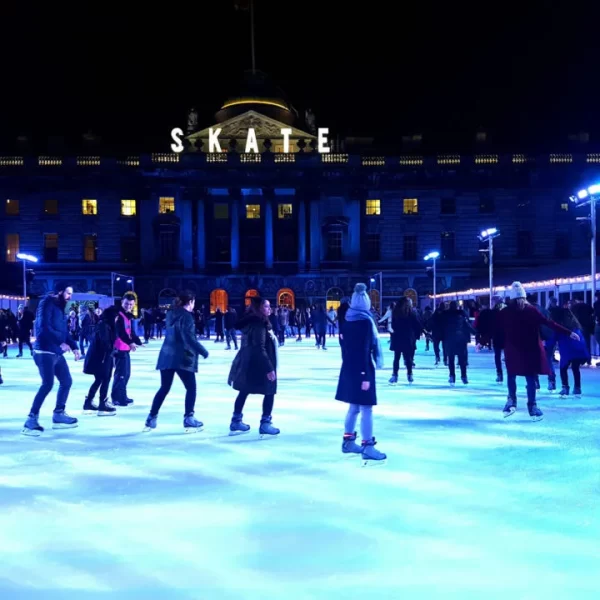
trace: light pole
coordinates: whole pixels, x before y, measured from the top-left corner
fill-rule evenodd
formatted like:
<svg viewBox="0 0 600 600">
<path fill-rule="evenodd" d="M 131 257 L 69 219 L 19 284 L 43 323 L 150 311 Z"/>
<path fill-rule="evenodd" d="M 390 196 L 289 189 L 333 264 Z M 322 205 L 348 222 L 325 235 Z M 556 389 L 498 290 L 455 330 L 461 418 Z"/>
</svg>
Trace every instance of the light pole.
<svg viewBox="0 0 600 600">
<path fill-rule="evenodd" d="M 493 296 L 493 240 L 501 235 L 497 228 L 489 228 L 480 232 L 478 237 L 481 242 L 488 242 L 488 252 L 489 274 L 489 286 L 490 290 L 489 295 L 489 308 L 492 308 Z"/>
<path fill-rule="evenodd" d="M 576 196 L 571 196 L 570 200 L 578 207 L 590 205 L 590 210 L 591 242 L 591 303 L 594 303 L 596 288 L 597 257 L 596 256 L 596 203 L 600 194 L 600 184 L 595 184 L 579 191 Z"/>
<path fill-rule="evenodd" d="M 375 283 L 375 277 L 379 277 L 379 284 L 380 282 L 379 291 L 380 295 L 379 298 L 380 304 L 379 309 L 380 313 L 382 313 L 383 305 L 383 274 L 382 272 L 378 272 L 370 279 L 371 283 L 371 290 L 372 288 L 372 284 Z"/>
<path fill-rule="evenodd" d="M 425 256 L 424 260 L 428 261 L 429 260 L 433 260 L 433 303 L 434 311 L 436 306 L 436 300 L 437 290 L 436 285 L 437 283 L 436 262 L 440 255 L 438 251 L 434 251 Z"/>
<path fill-rule="evenodd" d="M 26 270 L 26 263 L 29 262 L 38 263 L 38 258 L 34 256 L 22 253 L 18 253 L 16 257 L 17 259 L 22 261 L 23 265 L 23 295 L 25 299 L 25 303 L 27 304 L 27 291 Z"/>
<path fill-rule="evenodd" d="M 114 303 L 114 285 L 115 281 L 120 281 L 123 277 L 127 284 L 131 284 L 132 288 L 131 292 L 134 291 L 134 278 L 130 276 L 114 272 L 111 272 L 111 295 Z"/>
</svg>

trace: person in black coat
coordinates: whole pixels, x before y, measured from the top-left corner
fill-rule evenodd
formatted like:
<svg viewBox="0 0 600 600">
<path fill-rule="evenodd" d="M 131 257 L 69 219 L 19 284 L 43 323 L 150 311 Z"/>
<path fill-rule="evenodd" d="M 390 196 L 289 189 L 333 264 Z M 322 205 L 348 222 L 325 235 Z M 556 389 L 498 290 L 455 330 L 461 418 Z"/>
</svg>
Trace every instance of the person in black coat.
<svg viewBox="0 0 600 600">
<path fill-rule="evenodd" d="M 91 414 L 97 412 L 97 416 L 111 416 L 116 414 L 116 409 L 108 398 L 108 391 L 113 369 L 113 363 L 114 345 L 116 337 L 116 330 L 115 323 L 118 313 L 117 307 L 113 306 L 106 309 L 88 336 L 89 345 L 84 364 L 83 373 L 95 376 L 84 402 L 83 410 L 84 414 Z M 95 405 L 93 401 L 98 390 L 100 390 L 100 405 Z"/>
<path fill-rule="evenodd" d="M 422 327 L 417 317 L 412 309 L 412 301 L 406 297 L 401 297 L 392 312 L 392 322 L 391 343 L 390 348 L 394 353 L 393 374 L 389 381 L 391 385 L 397 384 L 400 359 L 403 354 L 407 372 L 407 378 L 409 383 L 413 383 L 413 364 L 416 344 L 422 333 Z"/>
<path fill-rule="evenodd" d="M 235 327 L 242 332 L 240 349 L 232 364 L 228 378 L 228 384 L 239 393 L 235 402 L 230 428 L 230 436 L 248 432 L 251 427 L 242 421 L 245 402 L 249 394 L 259 394 L 264 396 L 259 432 L 260 436 L 269 435 L 278 435 L 280 430 L 272 426 L 272 413 L 277 386 L 278 343 L 273 333 L 270 320 L 271 308 L 269 301 L 258 297 L 252 297 L 250 307 Z"/>
<path fill-rule="evenodd" d="M 447 304 L 444 302 L 440 302 L 437 308 L 434 312 L 431 319 L 431 328 L 433 343 L 435 358 L 435 365 L 437 366 L 440 361 L 440 341 L 442 344 L 442 349 L 444 365 L 447 365 L 448 361 L 447 356 L 447 350 L 443 340 L 443 315 L 447 308 Z"/>
<path fill-rule="evenodd" d="M 387 456 L 374 448 L 376 441 L 373 435 L 372 407 L 377 404 L 375 380 L 375 367 L 382 368 L 382 351 L 376 324 L 371 313 L 371 303 L 366 291 L 367 285 L 360 283 L 355 286 L 348 310 L 345 312 L 344 324 L 340 331 L 343 336 L 343 359 L 335 399 L 350 404 L 346 415 L 342 451 L 347 454 L 361 454 L 364 460 L 383 460 Z M 362 445 L 358 445 L 355 441 L 357 436 L 355 428 L 359 412 L 361 416 Z"/>
<path fill-rule="evenodd" d="M 18 338 L 18 342 L 19 352 L 16 358 L 23 357 L 23 344 L 27 345 L 29 347 L 32 357 L 33 355 L 33 348 L 30 339 L 35 318 L 33 312 L 28 308 L 21 304 L 18 308 L 17 316 Z"/>
<path fill-rule="evenodd" d="M 195 419 L 194 414 L 197 388 L 195 374 L 198 370 L 198 356 L 208 357 L 209 353 L 197 339 L 194 319 L 195 295 L 189 291 L 185 291 L 176 298 L 174 308 L 166 314 L 166 331 L 165 338 L 158 357 L 156 369 L 160 371 L 161 379 L 161 386 L 154 398 L 151 409 L 146 421 L 144 431 L 149 431 L 156 428 L 158 414 L 163 403 L 171 389 L 175 374 L 180 378 L 186 390 L 183 426 L 186 433 L 201 431 L 204 423 Z"/>
<path fill-rule="evenodd" d="M 444 311 L 442 322 L 443 341 L 446 349 L 448 362 L 449 374 L 449 383 L 454 386 L 455 380 L 455 365 L 457 356 L 461 372 L 461 377 L 463 384 L 468 385 L 467 371 L 468 347 L 471 338 L 471 334 L 476 335 L 476 332 L 471 325 L 468 318 L 463 310 L 459 309 L 457 301 L 452 301 L 449 306 L 448 310 Z"/>
<path fill-rule="evenodd" d="M 502 354 L 504 347 L 504 334 L 502 329 L 497 327 L 499 312 L 507 307 L 506 306 L 501 299 L 495 305 L 492 311 L 492 317 L 493 315 L 492 324 L 493 330 L 492 339 L 495 361 L 495 365 L 497 373 L 496 383 L 503 383 L 503 377 Z"/>
</svg>

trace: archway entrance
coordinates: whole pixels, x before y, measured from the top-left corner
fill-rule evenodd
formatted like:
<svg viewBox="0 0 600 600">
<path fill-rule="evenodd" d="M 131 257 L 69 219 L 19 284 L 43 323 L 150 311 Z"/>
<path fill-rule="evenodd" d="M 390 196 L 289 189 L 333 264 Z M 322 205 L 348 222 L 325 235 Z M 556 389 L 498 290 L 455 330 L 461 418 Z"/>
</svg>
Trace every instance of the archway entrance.
<svg viewBox="0 0 600 600">
<path fill-rule="evenodd" d="M 287 288 L 283 288 L 278 291 L 277 296 L 277 302 L 278 306 L 284 307 L 290 310 L 295 310 L 295 294 L 291 289 Z"/>
<path fill-rule="evenodd" d="M 259 292 L 255 289 L 250 289 L 246 291 L 245 298 L 245 306 L 250 306 L 251 302 L 251 298 L 259 296 Z"/>
<path fill-rule="evenodd" d="M 337 311 L 341 303 L 341 300 L 344 295 L 343 291 L 338 287 L 332 287 L 327 291 L 326 298 L 326 310 L 332 308 Z"/>
<path fill-rule="evenodd" d="M 211 292 L 210 297 L 210 310 L 211 314 L 215 314 L 217 307 L 222 311 L 220 312 L 225 312 L 228 305 L 228 296 L 227 292 L 223 289 L 216 289 Z"/>
</svg>

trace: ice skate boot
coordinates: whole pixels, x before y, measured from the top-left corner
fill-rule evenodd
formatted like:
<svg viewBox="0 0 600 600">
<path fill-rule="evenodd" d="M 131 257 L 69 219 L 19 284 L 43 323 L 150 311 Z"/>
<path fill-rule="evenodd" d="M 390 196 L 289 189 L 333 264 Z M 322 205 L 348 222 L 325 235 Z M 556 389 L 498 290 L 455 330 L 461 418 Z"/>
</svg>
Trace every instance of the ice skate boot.
<svg viewBox="0 0 600 600">
<path fill-rule="evenodd" d="M 574 387 L 573 391 L 573 395 L 578 398 L 581 398 L 582 394 L 581 388 L 579 387 Z"/>
<path fill-rule="evenodd" d="M 462 376 L 464 377 L 461 377 L 462 382 L 464 385 L 468 385 L 468 380 L 467 376 Z"/>
<path fill-rule="evenodd" d="M 548 390 L 549 392 L 553 392 L 556 391 L 556 384 L 555 380 L 549 380 L 548 385 Z"/>
<path fill-rule="evenodd" d="M 533 421 L 538 421 L 542 420 L 543 416 L 543 412 L 538 408 L 536 403 L 530 404 L 528 402 L 528 408 L 529 414 L 530 416 Z"/>
<path fill-rule="evenodd" d="M 269 437 L 277 436 L 280 432 L 280 430 L 271 425 L 272 417 L 270 416 L 266 417 L 264 416 L 261 418 L 259 432 L 260 438 Z"/>
<path fill-rule="evenodd" d="M 343 442 L 341 448 L 343 453 L 347 456 L 351 456 L 355 455 L 362 454 L 363 450 L 362 446 L 355 443 L 357 435 L 355 431 L 353 434 L 345 433 L 343 437 Z"/>
<path fill-rule="evenodd" d="M 44 431 L 44 427 L 40 426 L 38 420 L 38 416 L 30 414 L 23 427 L 22 432 L 23 435 L 31 436 L 35 437 L 40 436 Z"/>
<path fill-rule="evenodd" d="M 92 402 L 94 401 L 87 398 L 89 397 L 86 397 L 84 402 L 83 409 L 83 414 L 86 415 L 93 414 L 97 412 L 99 407 Z"/>
<path fill-rule="evenodd" d="M 397 374 L 393 374 L 395 375 L 392 375 L 388 382 L 391 385 L 396 385 L 398 380 L 398 378 Z"/>
<path fill-rule="evenodd" d="M 116 415 L 116 409 L 108 399 L 100 400 L 100 404 L 97 411 L 97 416 L 101 417 L 104 416 L 112 416 Z"/>
<path fill-rule="evenodd" d="M 452 387 L 456 386 L 455 385 L 455 376 L 450 376 L 448 380 L 449 385 Z"/>
<path fill-rule="evenodd" d="M 503 373 L 501 372 L 497 372 L 497 374 L 496 383 L 501 384 L 503 383 Z"/>
<path fill-rule="evenodd" d="M 146 420 L 143 432 L 147 432 L 152 431 L 156 429 L 157 423 L 157 416 L 155 416 L 149 415 Z"/>
<path fill-rule="evenodd" d="M 74 428 L 78 427 L 78 419 L 71 417 L 63 410 L 53 412 L 53 429 L 63 429 Z"/>
<path fill-rule="evenodd" d="M 517 407 L 517 403 L 516 398 L 512 398 L 508 395 L 507 401 L 503 410 L 503 415 L 505 418 L 510 416 L 514 414 L 516 411 Z"/>
<path fill-rule="evenodd" d="M 386 454 L 379 451 L 374 447 L 377 443 L 375 437 L 370 440 L 362 440 L 362 452 L 363 466 L 366 466 L 370 464 L 383 464 L 387 457 Z"/>
<path fill-rule="evenodd" d="M 560 393 L 560 397 L 563 398 L 569 395 L 570 391 L 570 390 L 569 386 L 565 386 L 563 385 Z"/>
<path fill-rule="evenodd" d="M 412 384 L 414 382 L 414 378 L 412 372 L 411 374 L 407 374 L 407 380 L 409 384 Z"/>
<path fill-rule="evenodd" d="M 230 424 L 230 428 L 229 435 L 232 436 L 238 435 L 246 433 L 250 431 L 251 427 L 242 421 L 243 415 L 242 413 L 233 413 L 232 419 Z"/>
<path fill-rule="evenodd" d="M 203 430 L 203 423 L 194 418 L 194 413 L 190 413 L 184 417 L 183 425 L 185 433 L 194 433 L 199 432 Z"/>
</svg>

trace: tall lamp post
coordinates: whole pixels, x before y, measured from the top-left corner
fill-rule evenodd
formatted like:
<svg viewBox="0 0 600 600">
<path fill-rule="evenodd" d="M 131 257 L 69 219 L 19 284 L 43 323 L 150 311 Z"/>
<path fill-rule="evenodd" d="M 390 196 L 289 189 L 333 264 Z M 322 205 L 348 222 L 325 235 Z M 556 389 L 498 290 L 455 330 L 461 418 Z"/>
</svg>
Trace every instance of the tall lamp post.
<svg viewBox="0 0 600 600">
<path fill-rule="evenodd" d="M 577 192 L 576 196 L 571 196 L 570 199 L 577 207 L 590 206 L 591 244 L 591 303 L 594 303 L 596 288 L 597 257 L 596 242 L 596 203 L 600 194 L 600 184 L 595 184 Z"/>
<path fill-rule="evenodd" d="M 372 290 L 372 287 L 376 280 L 374 279 L 379 276 L 379 291 L 380 295 L 379 298 L 380 304 L 379 309 L 381 314 L 382 313 L 383 305 L 383 274 L 384 273 L 380 272 L 374 275 L 374 276 L 370 278 L 371 288 Z"/>
<path fill-rule="evenodd" d="M 22 261 L 23 265 L 23 295 L 25 299 L 25 303 L 27 303 L 27 284 L 26 273 L 27 269 L 26 266 L 27 262 L 31 262 L 36 263 L 38 262 L 38 258 L 34 256 L 22 253 L 18 253 L 16 256 L 17 259 Z"/>
<path fill-rule="evenodd" d="M 437 289 L 436 287 L 437 283 L 436 262 L 440 255 L 438 251 L 434 251 L 425 256 L 424 261 L 433 260 L 433 306 L 435 311 L 436 303 Z"/>
<path fill-rule="evenodd" d="M 492 308 L 493 296 L 493 240 L 501 235 L 497 228 L 490 228 L 480 232 L 478 237 L 481 242 L 488 242 L 488 252 L 489 274 L 489 286 L 490 290 L 489 295 L 489 307 Z"/>
</svg>

